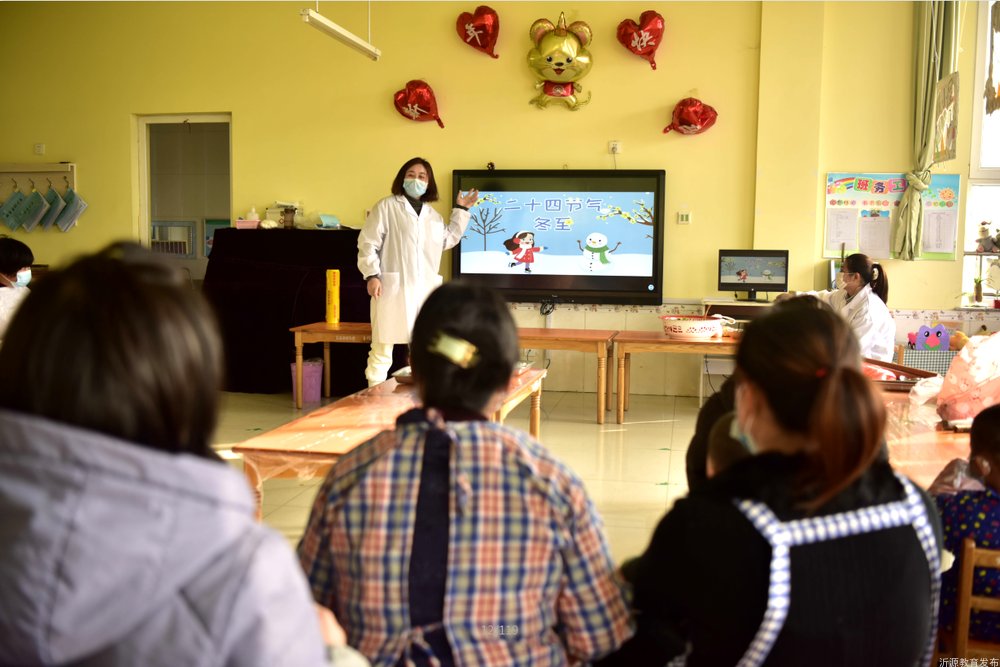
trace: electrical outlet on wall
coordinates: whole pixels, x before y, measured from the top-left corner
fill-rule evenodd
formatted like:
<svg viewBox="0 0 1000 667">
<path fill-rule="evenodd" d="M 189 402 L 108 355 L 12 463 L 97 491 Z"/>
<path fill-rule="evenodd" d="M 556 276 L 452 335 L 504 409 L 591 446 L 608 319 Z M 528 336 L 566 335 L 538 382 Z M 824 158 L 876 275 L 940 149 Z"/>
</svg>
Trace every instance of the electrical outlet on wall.
<svg viewBox="0 0 1000 667">
<path fill-rule="evenodd" d="M 615 140 L 611 140 L 608 144 L 608 149 L 609 153 L 617 155 L 622 153 L 622 142 Z"/>
<path fill-rule="evenodd" d="M 691 212 L 686 210 L 682 210 L 677 212 L 677 224 L 687 225 L 692 223 L 692 216 Z"/>
</svg>

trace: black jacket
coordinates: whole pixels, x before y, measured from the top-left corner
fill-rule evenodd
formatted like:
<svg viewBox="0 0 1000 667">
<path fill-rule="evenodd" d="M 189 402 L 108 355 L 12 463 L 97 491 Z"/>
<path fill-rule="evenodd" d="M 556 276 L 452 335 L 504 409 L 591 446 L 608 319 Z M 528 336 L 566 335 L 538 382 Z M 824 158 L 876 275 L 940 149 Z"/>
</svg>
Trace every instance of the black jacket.
<svg viewBox="0 0 1000 667">
<path fill-rule="evenodd" d="M 733 499 L 761 500 L 783 521 L 805 517 L 788 491 L 805 462 L 802 457 L 768 453 L 740 461 L 676 504 L 659 525 L 633 573 L 638 630 L 636 636 L 599 665 L 662 665 L 672 656 L 683 653 L 688 642 L 694 647 L 686 665 L 736 665 L 759 627 L 766 606 L 771 547 L 733 503 Z M 914 665 L 919 658 L 929 635 L 932 618 L 929 563 L 912 526 L 905 526 L 791 549 L 791 605 L 786 623 L 766 663 L 770 665 Z M 905 492 L 887 463 L 879 460 L 860 479 L 817 512 L 818 516 L 901 500 Z M 940 545 L 940 522 L 932 503 L 923 497 Z"/>
</svg>

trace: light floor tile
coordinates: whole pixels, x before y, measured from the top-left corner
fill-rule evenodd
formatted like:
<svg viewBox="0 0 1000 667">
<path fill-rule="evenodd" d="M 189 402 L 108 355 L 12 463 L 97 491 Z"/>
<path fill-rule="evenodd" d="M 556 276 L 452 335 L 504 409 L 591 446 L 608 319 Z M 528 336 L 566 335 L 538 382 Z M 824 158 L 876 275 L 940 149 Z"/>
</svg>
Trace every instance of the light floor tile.
<svg viewBox="0 0 1000 667">
<path fill-rule="evenodd" d="M 303 493 L 303 489 L 296 486 L 289 486 L 275 487 L 270 480 L 264 482 L 264 486 L 265 513 L 270 509 L 275 509 L 285 506 L 289 501 Z M 277 482 L 283 480 L 273 480 Z"/>
<path fill-rule="evenodd" d="M 616 565 L 620 565 L 626 560 L 641 555 L 649 545 L 652 529 L 614 526 L 606 526 L 606 533 L 613 561 Z"/>
<path fill-rule="evenodd" d="M 289 507 L 285 506 L 269 512 L 265 512 L 264 523 L 281 534 L 292 544 L 296 544 L 304 531 L 309 515 L 309 508 Z"/>
<path fill-rule="evenodd" d="M 288 507 L 311 508 L 313 505 L 322 480 L 318 478 L 315 483 L 304 487 L 299 494 L 290 499 L 285 505 Z"/>
<path fill-rule="evenodd" d="M 596 423 L 597 394 L 545 390 L 542 399 L 541 442 L 581 478 L 605 524 L 609 544 L 616 563 L 643 552 L 656 525 L 674 502 L 687 493 L 684 456 L 695 427 L 698 398 L 632 394 L 623 425 L 615 423 L 614 402 L 602 426 Z M 290 393 L 270 395 L 225 393 L 222 412 L 214 443 L 225 454 L 229 447 L 306 414 L 293 407 Z M 271 479 L 264 482 L 264 522 L 281 533 L 294 547 L 301 535 L 322 479 Z M 529 407 L 526 401 L 508 416 L 507 425 L 524 430 L 528 429 Z M 242 471 L 240 458 L 231 456 L 230 465 Z"/>
</svg>

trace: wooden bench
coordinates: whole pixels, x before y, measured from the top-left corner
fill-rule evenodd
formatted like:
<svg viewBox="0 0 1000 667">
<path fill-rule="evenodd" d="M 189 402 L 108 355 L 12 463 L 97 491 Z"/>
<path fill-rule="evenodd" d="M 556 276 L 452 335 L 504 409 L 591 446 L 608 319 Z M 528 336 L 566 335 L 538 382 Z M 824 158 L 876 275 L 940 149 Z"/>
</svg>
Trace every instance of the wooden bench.
<svg viewBox="0 0 1000 667">
<path fill-rule="evenodd" d="M 303 479 L 324 475 L 339 457 L 382 431 L 394 428 L 397 416 L 419 404 L 416 388 L 413 384 L 399 384 L 394 378 L 343 398 L 284 425 L 233 447 L 232 451 L 243 456 L 245 474 L 257 500 L 257 519 L 262 517 L 263 480 L 291 476 Z M 527 398 L 531 398 L 529 431 L 537 440 L 540 436 L 540 413 L 542 381 L 546 374 L 546 370 L 530 368 L 514 377 L 499 411 L 490 417 L 495 421 L 502 421 L 511 410 Z"/>
</svg>

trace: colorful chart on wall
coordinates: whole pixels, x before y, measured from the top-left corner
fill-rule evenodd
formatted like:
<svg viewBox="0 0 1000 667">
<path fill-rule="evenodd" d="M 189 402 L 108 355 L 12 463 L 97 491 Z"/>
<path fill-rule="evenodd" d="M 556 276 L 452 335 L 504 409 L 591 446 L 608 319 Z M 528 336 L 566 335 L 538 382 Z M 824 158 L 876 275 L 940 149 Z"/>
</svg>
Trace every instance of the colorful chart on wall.
<svg viewBox="0 0 1000 667">
<path fill-rule="evenodd" d="M 824 240 L 824 258 L 840 258 L 842 250 L 847 254 L 861 252 L 875 259 L 886 259 L 896 256 L 891 250 L 891 227 L 897 216 L 904 192 L 908 186 L 904 174 L 832 172 L 827 175 L 825 203 L 826 222 Z M 922 194 L 924 214 L 920 259 L 952 260 L 956 258 L 960 180 L 958 174 L 933 174 L 930 187 Z"/>
</svg>

